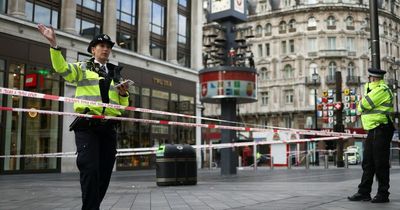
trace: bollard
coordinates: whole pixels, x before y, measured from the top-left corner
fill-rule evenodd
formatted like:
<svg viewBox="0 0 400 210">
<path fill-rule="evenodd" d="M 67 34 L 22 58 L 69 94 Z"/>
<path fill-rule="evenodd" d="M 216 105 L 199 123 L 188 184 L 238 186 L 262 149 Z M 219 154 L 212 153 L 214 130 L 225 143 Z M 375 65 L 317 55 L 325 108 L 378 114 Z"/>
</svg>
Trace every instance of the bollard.
<svg viewBox="0 0 400 210">
<path fill-rule="evenodd" d="M 349 167 L 348 160 L 348 153 L 345 153 L 345 161 L 344 159 L 345 164 L 345 168 L 348 168 Z"/>
<path fill-rule="evenodd" d="M 210 145 L 209 154 L 209 168 L 211 171 L 212 167 L 212 162 L 213 164 L 212 158 L 213 154 L 212 156 L 212 148 Z"/>
<path fill-rule="evenodd" d="M 292 165 L 291 156 L 290 154 L 288 157 L 288 164 L 287 165 L 288 169 L 291 169 Z"/>
<path fill-rule="evenodd" d="M 272 156 L 270 158 L 270 169 L 274 169 L 274 160 Z"/>
<path fill-rule="evenodd" d="M 257 168 L 257 147 L 256 142 L 253 142 L 253 164 L 254 168 L 253 168 L 256 172 Z"/>
<path fill-rule="evenodd" d="M 310 165 L 310 153 L 307 153 L 306 155 L 306 159 L 305 168 L 308 169 L 309 169 Z"/>
<path fill-rule="evenodd" d="M 329 159 L 328 161 L 329 156 L 326 154 L 325 153 L 324 160 L 324 165 L 325 169 L 328 169 L 329 167 Z"/>
<path fill-rule="evenodd" d="M 242 167 L 242 158 L 239 154 L 238 159 L 238 167 Z"/>
</svg>

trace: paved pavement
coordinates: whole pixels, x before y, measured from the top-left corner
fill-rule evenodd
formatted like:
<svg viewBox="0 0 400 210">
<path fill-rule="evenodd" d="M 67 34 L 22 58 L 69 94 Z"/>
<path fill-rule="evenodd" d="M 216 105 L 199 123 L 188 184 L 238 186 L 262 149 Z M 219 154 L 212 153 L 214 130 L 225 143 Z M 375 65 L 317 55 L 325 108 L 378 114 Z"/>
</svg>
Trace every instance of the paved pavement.
<svg viewBox="0 0 400 210">
<path fill-rule="evenodd" d="M 272 170 L 261 168 L 257 171 L 249 170 L 239 170 L 237 176 L 220 176 L 220 170 L 200 170 L 198 174 L 198 185 L 192 186 L 157 187 L 155 180 L 155 170 L 137 171 L 124 171 L 114 172 L 108 192 L 102 204 L 101 209 L 123 210 L 132 209 L 144 210 L 149 209 L 155 210 L 178 209 L 244 209 L 248 210 L 275 209 L 339 210 L 348 209 L 355 210 L 360 209 L 400 209 L 400 168 L 396 167 L 391 169 L 391 202 L 384 204 L 375 204 L 368 202 L 348 202 L 346 197 L 355 192 L 362 172 L 359 166 L 346 169 L 332 168 L 328 169 L 316 168 L 307 169 L 294 168 L 289 170 L 276 168 Z M 78 173 L 64 173 L 60 174 L 36 174 L 14 175 L 0 175 L 0 209 L 4 210 L 21 209 L 43 210 L 50 209 L 66 210 L 75 209 L 80 209 L 81 201 L 80 194 L 79 177 Z M 376 183 L 374 183 L 372 197 L 376 191 Z"/>
</svg>

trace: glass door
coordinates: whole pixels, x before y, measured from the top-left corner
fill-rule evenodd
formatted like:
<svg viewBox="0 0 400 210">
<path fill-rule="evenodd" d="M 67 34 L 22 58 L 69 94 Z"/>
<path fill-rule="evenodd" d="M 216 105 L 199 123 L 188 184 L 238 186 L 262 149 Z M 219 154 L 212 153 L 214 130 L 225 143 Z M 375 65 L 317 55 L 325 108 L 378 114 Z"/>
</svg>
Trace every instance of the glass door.
<svg viewBox="0 0 400 210">
<path fill-rule="evenodd" d="M 14 112 L 6 112 L 5 134 L 4 155 L 17 155 L 21 154 L 22 130 L 22 113 Z M 19 63 L 10 63 L 8 71 L 8 87 L 19 90 L 23 90 L 24 78 L 25 64 Z M 20 158 L 4 158 L 4 171 L 11 171 L 20 170 Z M 23 103 L 22 97 L 16 96 L 2 96 L 6 98 L 6 107 L 22 107 Z"/>
</svg>

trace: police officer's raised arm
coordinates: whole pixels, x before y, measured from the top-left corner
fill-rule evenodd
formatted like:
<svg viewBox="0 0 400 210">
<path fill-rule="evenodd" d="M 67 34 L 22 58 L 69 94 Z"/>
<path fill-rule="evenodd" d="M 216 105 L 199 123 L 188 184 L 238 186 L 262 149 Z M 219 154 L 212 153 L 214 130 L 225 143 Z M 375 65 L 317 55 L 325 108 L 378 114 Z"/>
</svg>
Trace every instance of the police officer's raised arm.
<svg viewBox="0 0 400 210">
<path fill-rule="evenodd" d="M 50 49 L 50 55 L 53 67 L 57 73 L 59 73 L 66 80 L 73 83 L 78 81 L 79 80 L 78 76 L 79 76 L 78 72 L 80 71 L 80 66 L 76 63 L 67 63 L 61 53 L 60 49 L 58 48 L 55 34 L 54 29 L 50 26 L 51 27 L 46 27 L 46 26 L 42 24 L 38 24 L 38 30 L 49 42 L 51 48 Z"/>
</svg>

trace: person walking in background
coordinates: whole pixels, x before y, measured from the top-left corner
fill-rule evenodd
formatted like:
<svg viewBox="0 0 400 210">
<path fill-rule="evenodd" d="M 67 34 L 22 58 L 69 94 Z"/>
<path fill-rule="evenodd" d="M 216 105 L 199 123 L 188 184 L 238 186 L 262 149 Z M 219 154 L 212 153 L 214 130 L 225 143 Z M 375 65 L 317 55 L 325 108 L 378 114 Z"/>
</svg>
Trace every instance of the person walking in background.
<svg viewBox="0 0 400 210">
<path fill-rule="evenodd" d="M 121 81 L 120 74 L 121 67 L 108 63 L 108 59 L 114 44 L 108 35 L 104 34 L 97 35 L 90 43 L 87 50 L 93 57 L 88 61 L 72 63 L 67 63 L 61 53 L 61 51 L 57 44 L 55 33 L 52 27 L 47 27 L 42 24 L 38 24 L 38 31 L 50 42 L 50 56 L 54 70 L 62 76 L 67 81 L 76 84 L 75 98 L 127 106 L 129 96 L 127 83 L 117 86 Z M 75 132 L 75 141 L 78 155 L 76 161 L 80 174 L 80 180 L 82 195 L 82 209 L 86 210 L 99 209 L 108 188 L 115 160 L 116 150 L 116 127 L 118 122 L 112 120 L 92 119 L 77 117 L 69 128 Z M 116 109 L 75 103 L 74 108 L 75 112 L 95 115 L 118 116 L 122 114 L 120 110 Z"/>
<path fill-rule="evenodd" d="M 368 131 L 367 138 L 364 143 L 364 148 L 362 165 L 363 173 L 361 180 L 361 182 L 358 187 L 358 192 L 347 198 L 351 201 L 370 201 L 371 197 L 370 194 L 374 176 L 375 174 L 378 181 L 378 192 L 371 202 L 374 203 L 384 203 L 389 202 L 389 181 L 390 165 L 389 161 L 390 149 L 390 145 L 394 131 L 392 116 L 393 112 L 393 94 L 391 90 L 384 81 L 383 78 L 386 71 L 374 68 L 368 69 L 369 75 L 369 81 L 365 86 L 365 94 L 358 106 L 358 110 L 361 115 L 362 124 L 364 129 Z"/>
</svg>

